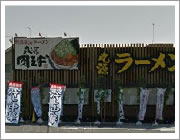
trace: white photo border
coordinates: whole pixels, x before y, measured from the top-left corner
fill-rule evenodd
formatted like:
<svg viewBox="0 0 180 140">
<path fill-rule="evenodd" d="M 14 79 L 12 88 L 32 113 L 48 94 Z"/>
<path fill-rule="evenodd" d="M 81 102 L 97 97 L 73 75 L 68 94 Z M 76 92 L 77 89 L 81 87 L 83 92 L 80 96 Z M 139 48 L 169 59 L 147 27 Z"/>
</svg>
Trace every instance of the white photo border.
<svg viewBox="0 0 180 140">
<path fill-rule="evenodd" d="M 179 139 L 179 1 L 2 1 L 1 4 L 1 137 L 4 139 L 24 139 L 28 138 L 35 139 L 39 138 L 44 139 L 99 139 L 145 139 L 149 138 L 154 139 Z M 31 6 L 87 6 L 85 5 L 92 6 L 175 6 L 175 60 L 176 58 L 175 65 L 175 70 L 176 68 L 175 75 L 175 97 L 176 95 L 175 102 L 175 133 L 136 133 L 129 135 L 129 133 L 5 133 L 5 98 L 5 85 L 5 66 L 5 52 L 5 10 L 6 6 L 28 6 L 26 5 Z"/>
</svg>

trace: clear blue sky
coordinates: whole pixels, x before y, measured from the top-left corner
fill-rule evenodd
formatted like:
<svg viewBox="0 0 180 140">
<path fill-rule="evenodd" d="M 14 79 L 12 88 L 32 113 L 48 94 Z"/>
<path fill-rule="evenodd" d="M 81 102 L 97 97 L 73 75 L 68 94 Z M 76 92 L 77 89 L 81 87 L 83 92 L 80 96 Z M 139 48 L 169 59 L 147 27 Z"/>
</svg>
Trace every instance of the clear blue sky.
<svg viewBox="0 0 180 140">
<path fill-rule="evenodd" d="M 130 43 L 152 43 L 152 23 L 155 23 L 155 43 L 175 43 L 175 6 L 6 6 L 5 12 L 5 26 L 6 36 L 14 36 L 14 32 L 18 34 L 18 36 L 25 36 L 29 37 L 29 31 L 27 27 L 31 28 L 31 37 L 37 37 L 39 32 L 41 32 L 43 36 L 52 37 L 63 36 L 64 31 L 71 36 L 76 36 L 80 37 L 80 44 L 89 43 Z M 10 37 L 6 37 L 6 48 L 10 46 L 9 41 Z"/>
</svg>

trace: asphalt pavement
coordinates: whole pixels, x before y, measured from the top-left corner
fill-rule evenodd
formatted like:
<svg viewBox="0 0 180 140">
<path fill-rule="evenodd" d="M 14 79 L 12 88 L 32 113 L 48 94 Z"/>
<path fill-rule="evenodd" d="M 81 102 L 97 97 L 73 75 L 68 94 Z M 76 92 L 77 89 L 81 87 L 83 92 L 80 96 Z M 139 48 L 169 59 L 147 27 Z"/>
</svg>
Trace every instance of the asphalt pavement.
<svg viewBox="0 0 180 140">
<path fill-rule="evenodd" d="M 10 124 L 6 124 L 5 128 L 5 132 L 8 133 L 175 133 L 175 128 L 174 124 L 160 124 L 156 126 L 154 126 L 150 123 L 143 123 L 142 125 L 138 126 L 134 123 L 123 123 L 122 125 L 118 125 L 118 127 L 115 122 L 103 122 L 99 125 L 95 125 L 94 122 L 82 122 L 81 124 L 77 124 L 74 122 L 63 122 L 59 124 L 59 127 L 51 127 L 47 125 L 47 122 L 45 122 L 41 124 L 33 123 L 28 123 Z"/>
</svg>

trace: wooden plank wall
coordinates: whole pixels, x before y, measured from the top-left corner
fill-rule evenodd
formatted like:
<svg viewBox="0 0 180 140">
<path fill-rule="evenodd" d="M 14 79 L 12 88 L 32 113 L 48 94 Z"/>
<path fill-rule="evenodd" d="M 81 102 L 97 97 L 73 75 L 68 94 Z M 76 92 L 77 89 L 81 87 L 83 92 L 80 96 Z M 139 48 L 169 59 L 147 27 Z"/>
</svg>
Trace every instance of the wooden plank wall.
<svg viewBox="0 0 180 140">
<path fill-rule="evenodd" d="M 147 71 L 153 66 L 132 66 L 126 71 L 120 74 L 117 74 L 117 70 L 120 69 L 120 65 L 115 64 L 114 59 L 117 53 L 123 53 L 128 52 L 137 59 L 157 58 L 159 56 L 159 52 L 171 53 L 175 53 L 175 49 L 172 44 L 148 44 L 150 45 L 144 44 L 84 44 L 80 46 L 79 63 L 80 65 L 79 70 L 14 70 L 14 81 L 27 81 L 27 89 L 25 97 L 27 98 L 27 108 L 25 113 L 28 118 L 32 115 L 32 108 L 30 94 L 30 90 L 32 83 L 36 82 L 38 83 L 40 77 L 43 77 L 43 82 L 54 83 L 63 83 L 67 85 L 67 87 L 78 87 L 79 81 L 80 81 L 80 77 L 84 75 L 86 78 L 87 84 L 90 89 L 89 100 L 89 105 L 85 106 L 86 110 L 86 114 L 89 115 L 96 116 L 96 104 L 93 100 L 93 92 L 97 87 L 97 80 L 98 76 L 96 68 L 98 57 L 104 50 L 109 54 L 111 61 L 109 68 L 109 74 L 106 81 L 106 87 L 112 89 L 114 92 L 114 79 L 118 78 L 122 79 L 124 86 L 129 87 L 137 87 L 137 84 L 140 77 L 143 76 L 147 82 L 149 87 L 156 87 L 162 84 L 166 83 L 168 84 L 175 83 L 175 72 L 171 73 L 166 71 L 167 70 L 159 69 L 150 73 Z M 112 103 L 107 103 L 106 108 L 107 106 L 108 114 L 106 115 L 112 116 L 116 116 L 116 107 L 115 103 L 114 94 L 112 94 Z M 65 111 L 70 106 L 65 106 Z M 77 110 L 77 108 L 75 105 L 74 109 Z M 71 114 L 76 116 L 78 114 Z"/>
</svg>

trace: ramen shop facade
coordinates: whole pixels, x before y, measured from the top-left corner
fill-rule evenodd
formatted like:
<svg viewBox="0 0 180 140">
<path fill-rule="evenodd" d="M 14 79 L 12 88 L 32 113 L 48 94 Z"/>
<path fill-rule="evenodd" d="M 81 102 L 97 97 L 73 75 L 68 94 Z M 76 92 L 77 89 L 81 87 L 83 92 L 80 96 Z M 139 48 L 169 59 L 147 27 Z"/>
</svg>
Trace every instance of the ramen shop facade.
<svg viewBox="0 0 180 140">
<path fill-rule="evenodd" d="M 147 88 L 151 88 L 145 120 L 153 120 L 155 116 L 156 98 L 157 88 L 159 87 L 163 88 L 168 86 L 168 91 L 165 100 L 166 104 L 163 113 L 165 120 L 174 120 L 175 112 L 174 98 L 175 98 L 174 90 L 175 86 L 175 49 L 173 44 L 94 44 L 88 44 L 80 45 L 78 37 L 70 38 L 63 38 L 59 37 L 55 38 L 37 38 L 15 37 L 12 49 L 12 56 L 14 81 L 24 82 L 24 88 L 22 96 L 24 101 L 22 105 L 24 109 L 23 114 L 23 118 L 26 120 L 32 120 L 33 109 L 31 101 L 30 92 L 33 84 L 35 83 L 41 86 L 41 101 L 43 109 L 43 119 L 47 121 L 49 93 L 49 88 L 48 84 L 52 83 L 59 84 L 64 84 L 67 88 L 64 94 L 63 105 L 63 113 L 62 120 L 67 121 L 72 121 L 77 118 L 78 110 L 78 104 L 79 100 L 78 95 L 82 77 L 86 78 L 84 82 L 86 90 L 82 119 L 82 120 L 87 121 L 96 120 L 97 116 L 97 103 L 95 95 L 97 89 L 101 86 L 109 92 L 107 99 L 104 102 L 101 111 L 101 121 L 113 121 L 117 120 L 118 114 L 118 106 L 117 101 L 115 81 L 119 78 L 123 90 L 124 112 L 127 119 L 132 121 L 137 119 L 139 108 L 139 87 L 143 86 L 142 80 Z M 99 81 L 100 77 L 104 77 L 104 81 Z"/>
</svg>

